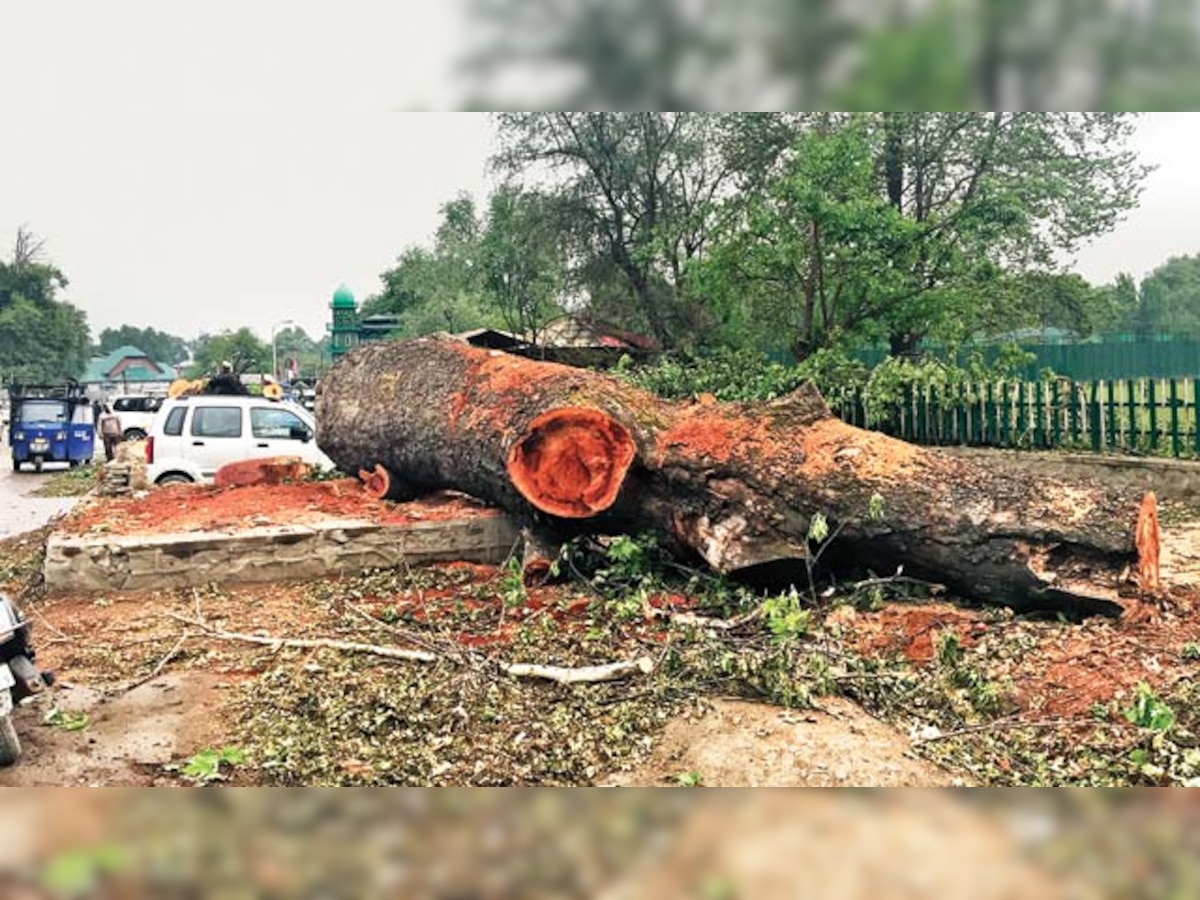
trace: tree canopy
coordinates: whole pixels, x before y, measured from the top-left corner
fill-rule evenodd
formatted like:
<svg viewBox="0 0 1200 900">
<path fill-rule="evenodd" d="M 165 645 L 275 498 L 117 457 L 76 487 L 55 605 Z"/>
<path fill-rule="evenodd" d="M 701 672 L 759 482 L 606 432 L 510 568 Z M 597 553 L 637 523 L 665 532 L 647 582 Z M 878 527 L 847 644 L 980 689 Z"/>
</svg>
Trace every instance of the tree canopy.
<svg viewBox="0 0 1200 900">
<path fill-rule="evenodd" d="M 201 334 L 194 343 L 193 362 L 188 371 L 190 378 L 216 374 L 224 362 L 229 362 L 235 374 L 260 373 L 270 373 L 272 362 L 271 346 L 262 341 L 246 326 L 234 331 L 226 330 L 216 334 Z"/>
<path fill-rule="evenodd" d="M 183 338 L 163 332 L 151 327 L 142 328 L 124 324 L 118 328 L 106 328 L 100 332 L 97 348 L 101 355 L 109 353 L 123 346 L 133 346 L 145 352 L 152 360 L 170 365 L 182 362 L 189 357 L 189 343 Z"/>
<path fill-rule="evenodd" d="M 0 378 L 23 382 L 54 382 L 81 375 L 89 358 L 90 336 L 85 314 L 72 304 L 56 299 L 57 291 L 67 285 L 67 279 L 59 269 L 45 259 L 43 242 L 29 231 L 23 228 L 18 231 L 10 259 L 0 262 Z"/>
</svg>

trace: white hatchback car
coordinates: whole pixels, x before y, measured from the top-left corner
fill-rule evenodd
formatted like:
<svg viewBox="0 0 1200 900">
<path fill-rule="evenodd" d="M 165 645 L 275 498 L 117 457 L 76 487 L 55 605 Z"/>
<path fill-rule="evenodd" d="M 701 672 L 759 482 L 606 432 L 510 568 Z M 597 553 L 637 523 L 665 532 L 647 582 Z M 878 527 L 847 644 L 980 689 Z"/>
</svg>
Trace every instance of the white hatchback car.
<svg viewBox="0 0 1200 900">
<path fill-rule="evenodd" d="M 196 395 L 166 400 L 156 416 L 146 443 L 147 479 L 153 484 L 212 482 L 217 470 L 228 463 L 250 459 L 293 455 L 318 469 L 333 469 L 333 463 L 315 444 L 315 421 L 309 412 L 296 404 L 250 396 Z"/>
</svg>

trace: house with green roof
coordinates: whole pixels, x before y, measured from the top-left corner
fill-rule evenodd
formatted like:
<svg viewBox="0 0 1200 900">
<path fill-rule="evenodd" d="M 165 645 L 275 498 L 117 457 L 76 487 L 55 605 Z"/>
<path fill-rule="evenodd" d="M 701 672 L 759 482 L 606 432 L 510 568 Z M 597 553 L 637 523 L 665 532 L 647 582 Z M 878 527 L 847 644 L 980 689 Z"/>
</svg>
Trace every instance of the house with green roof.
<svg viewBox="0 0 1200 900">
<path fill-rule="evenodd" d="M 166 389 L 176 376 L 174 367 L 153 361 L 143 350 L 127 344 L 103 356 L 94 357 L 79 380 L 84 385 L 108 393 L 113 391 L 136 389 L 139 393 Z"/>
</svg>

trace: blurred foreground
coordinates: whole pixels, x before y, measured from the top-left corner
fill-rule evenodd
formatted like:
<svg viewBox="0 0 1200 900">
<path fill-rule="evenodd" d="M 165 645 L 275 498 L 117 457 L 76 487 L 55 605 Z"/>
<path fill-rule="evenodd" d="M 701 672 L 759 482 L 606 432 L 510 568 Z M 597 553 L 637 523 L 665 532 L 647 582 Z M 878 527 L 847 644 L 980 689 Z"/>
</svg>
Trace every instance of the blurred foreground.
<svg viewBox="0 0 1200 900">
<path fill-rule="evenodd" d="M 0 827 L 0 894 L 7 898 L 74 897 L 475 897 L 728 898 L 814 896 L 833 898 L 960 896 L 1006 898 L 1193 896 L 1200 865 L 1196 856 L 1199 819 L 1190 795 L 1177 792 L 989 791 L 664 791 L 306 790 L 213 790 L 190 794 L 136 791 L 8 791 Z"/>
</svg>

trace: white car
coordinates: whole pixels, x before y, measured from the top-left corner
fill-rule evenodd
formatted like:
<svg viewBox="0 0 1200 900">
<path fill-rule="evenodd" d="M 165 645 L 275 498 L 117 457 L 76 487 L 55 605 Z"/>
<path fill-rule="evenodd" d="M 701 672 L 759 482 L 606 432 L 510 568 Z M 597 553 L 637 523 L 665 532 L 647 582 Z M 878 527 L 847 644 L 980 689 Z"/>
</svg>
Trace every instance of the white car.
<svg viewBox="0 0 1200 900">
<path fill-rule="evenodd" d="M 333 463 L 315 444 L 315 421 L 309 412 L 296 404 L 249 396 L 197 395 L 165 400 L 156 417 L 146 443 L 147 479 L 153 484 L 212 482 L 217 470 L 228 463 L 257 458 L 293 456 L 319 469 L 333 469 Z"/>
<path fill-rule="evenodd" d="M 118 417 L 122 427 L 122 435 L 124 440 L 134 441 L 143 439 L 149 434 L 156 415 L 165 400 L 163 396 L 140 395 L 116 396 L 111 403 L 112 410 Z"/>
</svg>

